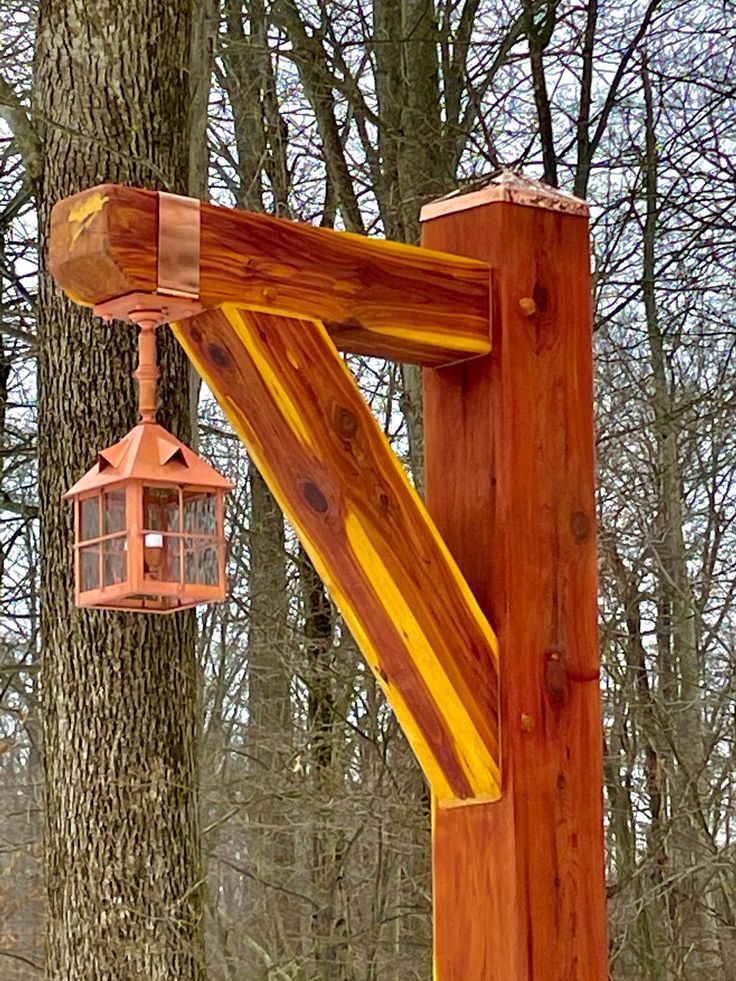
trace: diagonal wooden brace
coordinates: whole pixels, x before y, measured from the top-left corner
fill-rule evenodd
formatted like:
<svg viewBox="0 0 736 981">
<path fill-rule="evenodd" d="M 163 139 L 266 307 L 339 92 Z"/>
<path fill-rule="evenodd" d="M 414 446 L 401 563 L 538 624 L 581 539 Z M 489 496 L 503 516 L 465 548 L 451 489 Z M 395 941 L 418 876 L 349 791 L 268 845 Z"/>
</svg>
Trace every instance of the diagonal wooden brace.
<svg viewBox="0 0 736 981">
<path fill-rule="evenodd" d="M 438 800 L 447 803 L 496 800 L 501 794 L 497 652 L 494 634 L 338 353 L 334 341 L 349 349 L 443 365 L 476 357 L 489 351 L 490 278 L 486 263 L 389 242 L 373 240 L 131 188 L 103 185 L 57 203 L 52 216 L 50 268 L 70 297 L 109 317 L 140 319 L 141 309 L 158 321 L 177 320 L 174 330 L 237 430 L 324 579 L 396 713 Z M 290 317 L 262 311 L 284 310 Z"/>
<path fill-rule="evenodd" d="M 217 311 L 206 312 L 173 325 L 176 334 L 231 421 L 314 562 L 394 710 L 435 794 L 444 802 L 496 799 L 500 793 L 497 654 L 495 636 L 333 343 L 320 325 L 249 312 L 228 303 Z"/>
</svg>

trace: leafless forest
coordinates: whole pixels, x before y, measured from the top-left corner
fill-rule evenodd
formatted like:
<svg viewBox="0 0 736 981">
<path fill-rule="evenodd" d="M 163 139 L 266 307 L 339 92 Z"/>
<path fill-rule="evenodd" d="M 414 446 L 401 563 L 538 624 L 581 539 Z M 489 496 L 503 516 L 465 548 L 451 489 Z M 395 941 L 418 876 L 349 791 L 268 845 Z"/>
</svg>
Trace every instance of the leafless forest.
<svg viewBox="0 0 736 981">
<path fill-rule="evenodd" d="M 215 202 L 416 243 L 420 204 L 503 165 L 588 198 L 592 208 L 599 490 L 600 610 L 611 977 L 619 981 L 734 981 L 736 977 L 736 701 L 736 443 L 732 422 L 736 408 L 736 7 L 733 0 L 227 0 L 99 0 L 0 0 L 0 591 L 0 979 L 133 979 L 428 981 L 431 975 L 429 824 L 425 785 L 397 726 L 319 579 L 213 401 L 169 351 L 163 396 L 180 430 L 191 415 L 200 451 L 238 484 L 228 503 L 230 599 L 223 607 L 205 609 L 178 629 L 154 636 L 113 614 L 71 612 L 67 518 L 57 497 L 93 461 L 96 448 L 124 435 L 132 403 L 133 331 L 114 340 L 85 313 L 61 300 L 39 272 L 39 236 L 54 198 L 107 179 L 187 192 Z M 155 914 L 125 878 L 156 881 L 156 870 L 129 862 L 124 807 L 95 829 L 59 818 L 62 793 L 113 752 L 116 730 L 132 745 L 156 725 L 161 720 L 184 718 L 188 801 L 201 815 L 186 831 L 189 849 L 201 838 L 203 862 L 192 859 L 187 893 Z M 420 379 L 415 367 L 350 358 L 366 397 L 420 490 L 423 476 Z M 44 951 L 47 879 L 52 908 L 88 922 L 64 927 L 81 950 L 101 924 L 150 919 L 180 917 L 161 945 L 189 944 L 187 957 L 136 961 L 133 927 L 105 940 L 107 961 L 80 974 L 56 931 Z M 180 687 L 160 651 L 191 650 L 196 671 Z M 144 781 L 124 767 L 93 785 L 94 797 L 107 801 L 109 781 Z M 62 854 L 74 856 L 76 908 L 59 872 Z M 112 839 L 121 843 L 100 876 L 89 874 Z M 125 679 L 135 655 L 143 673 L 142 693 Z M 172 77 L 180 89 L 146 116 Z M 95 728 L 94 719 L 114 702 L 108 728 Z M 175 16 L 178 44 L 161 42 Z"/>
</svg>

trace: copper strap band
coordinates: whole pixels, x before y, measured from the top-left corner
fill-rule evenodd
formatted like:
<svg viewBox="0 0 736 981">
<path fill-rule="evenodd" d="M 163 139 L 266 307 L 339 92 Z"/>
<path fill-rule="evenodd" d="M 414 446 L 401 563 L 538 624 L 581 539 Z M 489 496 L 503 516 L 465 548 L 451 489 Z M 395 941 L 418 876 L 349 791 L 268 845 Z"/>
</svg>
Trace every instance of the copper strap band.
<svg viewBox="0 0 736 981">
<path fill-rule="evenodd" d="M 158 254 L 157 293 L 184 298 L 198 299 L 200 294 L 200 247 L 201 225 L 199 200 L 158 191 Z"/>
</svg>

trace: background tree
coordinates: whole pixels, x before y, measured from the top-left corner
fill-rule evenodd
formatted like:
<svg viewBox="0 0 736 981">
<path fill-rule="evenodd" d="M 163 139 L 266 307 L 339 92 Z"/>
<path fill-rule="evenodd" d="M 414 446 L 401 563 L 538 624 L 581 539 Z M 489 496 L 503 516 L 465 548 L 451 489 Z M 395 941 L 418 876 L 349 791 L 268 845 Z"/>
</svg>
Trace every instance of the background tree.
<svg viewBox="0 0 736 981">
<path fill-rule="evenodd" d="M 205 975 L 202 925 L 197 752 L 199 675 L 195 657 L 195 623 L 193 613 L 155 618 L 74 609 L 72 593 L 72 515 L 61 494 L 90 464 L 98 449 L 118 440 L 137 420 L 132 376 L 136 333 L 128 327 L 111 328 L 69 302 L 42 274 L 38 301 L 39 481 L 42 556 L 40 586 L 45 785 L 45 871 L 47 894 L 47 973 L 50 978 L 201 978 Z M 32 111 L 42 159 L 36 186 L 43 262 L 51 205 L 57 200 L 92 184 L 111 181 L 187 192 L 189 163 L 189 80 L 187 70 L 191 29 L 190 3 L 89 4 L 48 0 L 39 7 Z M 188 368 L 183 354 L 165 334 L 161 348 L 161 422 L 185 440 L 189 438 Z"/>
</svg>

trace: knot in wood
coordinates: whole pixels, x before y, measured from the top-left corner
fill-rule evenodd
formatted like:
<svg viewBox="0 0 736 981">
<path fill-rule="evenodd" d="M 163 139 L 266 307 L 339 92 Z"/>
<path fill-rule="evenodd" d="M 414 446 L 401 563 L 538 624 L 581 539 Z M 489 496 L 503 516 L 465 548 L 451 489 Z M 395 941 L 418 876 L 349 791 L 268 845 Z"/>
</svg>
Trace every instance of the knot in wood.
<svg viewBox="0 0 736 981">
<path fill-rule="evenodd" d="M 230 361 L 230 356 L 226 349 L 217 344 L 212 343 L 208 345 L 208 354 L 213 362 L 220 367 L 225 367 L 229 365 Z"/>
<path fill-rule="evenodd" d="M 583 542 L 590 537 L 590 519 L 584 511 L 576 511 L 570 520 L 570 529 L 576 542 Z"/>
<path fill-rule="evenodd" d="M 553 704 L 563 704 L 567 699 L 569 688 L 569 683 L 567 667 L 562 652 L 555 650 L 545 652 L 545 689 Z"/>
<path fill-rule="evenodd" d="M 311 509 L 317 513 L 324 514 L 328 509 L 328 501 L 324 494 L 316 484 L 312 481 L 308 481 L 303 484 L 302 489 L 303 495 L 305 500 Z"/>
<path fill-rule="evenodd" d="M 549 292 L 546 286 L 540 282 L 536 280 L 533 290 L 533 302 L 535 306 L 535 309 L 542 313 L 546 311 L 549 305 Z"/>
<path fill-rule="evenodd" d="M 344 439 L 350 440 L 356 435 L 358 428 L 358 422 L 356 416 L 349 410 L 343 407 L 338 407 L 335 420 L 335 428 L 339 436 Z"/>
<path fill-rule="evenodd" d="M 581 542 L 585 540 L 590 536 L 591 528 L 591 521 L 587 514 L 583 511 L 577 511 L 572 515 L 571 522 L 571 529 L 573 536 L 577 542 Z"/>
</svg>

